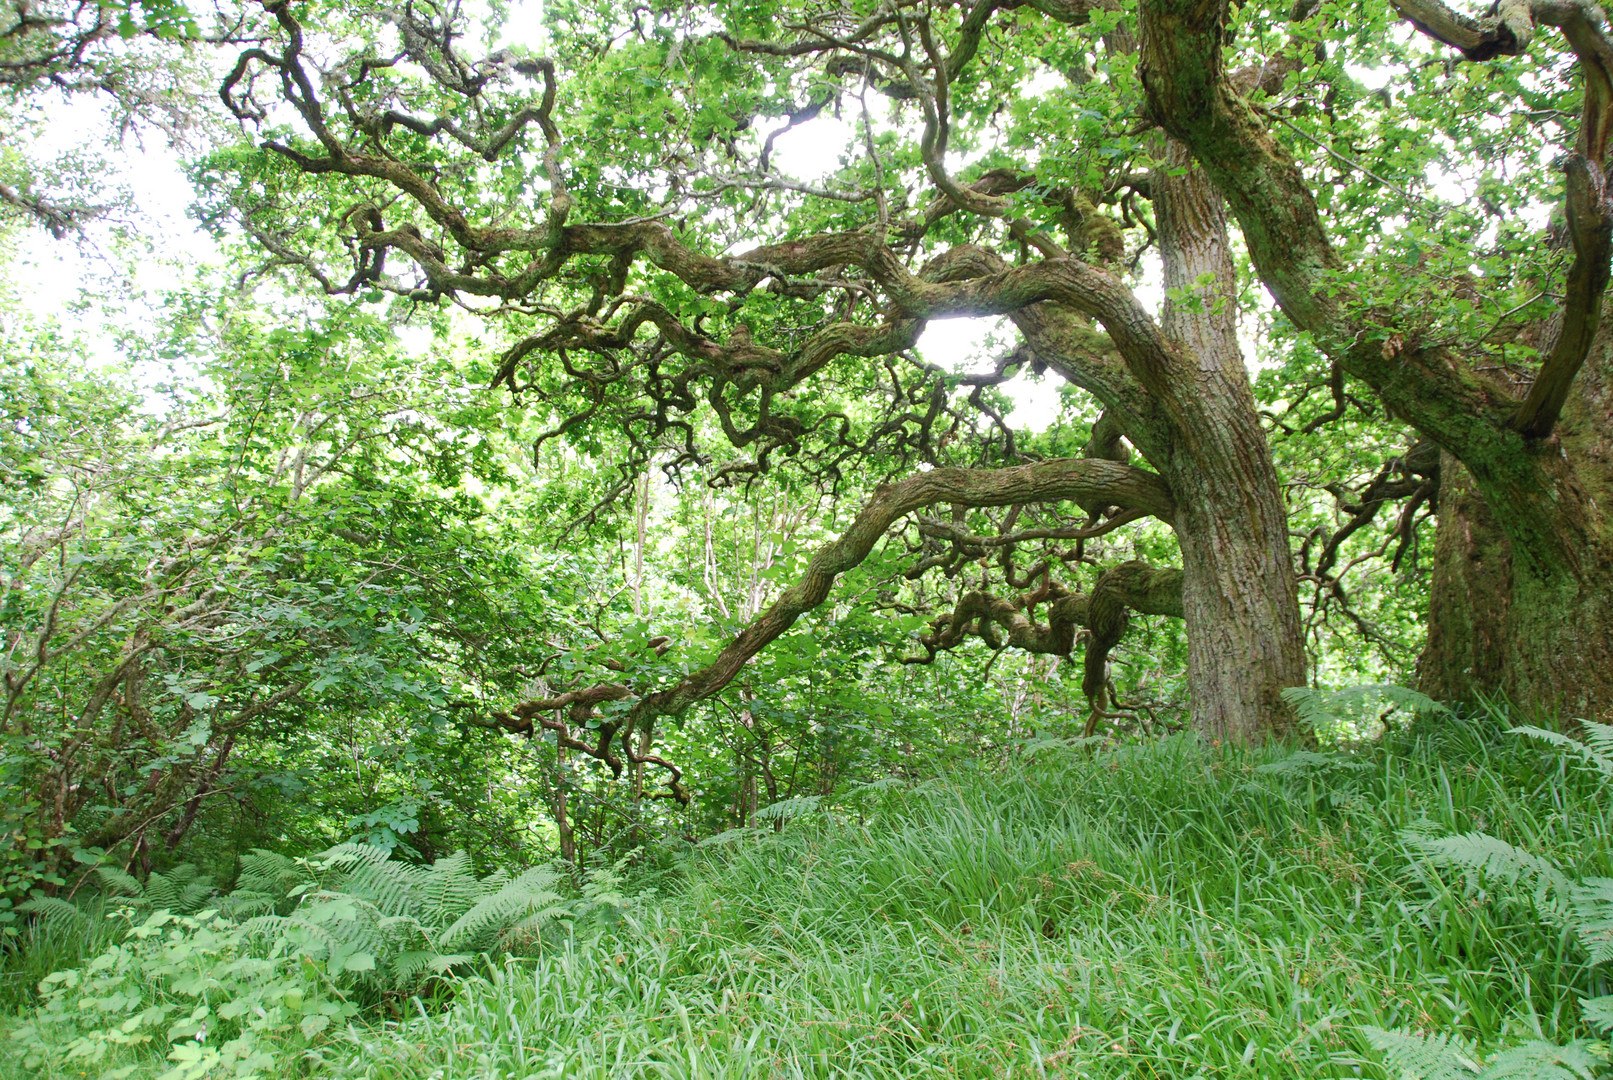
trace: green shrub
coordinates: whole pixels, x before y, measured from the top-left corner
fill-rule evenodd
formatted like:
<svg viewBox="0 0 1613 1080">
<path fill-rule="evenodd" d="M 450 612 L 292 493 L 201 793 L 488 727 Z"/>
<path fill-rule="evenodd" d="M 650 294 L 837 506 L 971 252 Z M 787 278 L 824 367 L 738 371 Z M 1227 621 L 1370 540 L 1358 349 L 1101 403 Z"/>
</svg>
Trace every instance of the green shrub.
<svg viewBox="0 0 1613 1080">
<path fill-rule="evenodd" d="M 424 866 L 392 861 L 386 852 L 360 844 L 343 844 L 309 860 L 256 851 L 244 862 L 238 888 L 212 908 L 185 914 L 151 906 L 155 896 L 188 903 L 195 895 L 190 874 L 172 875 L 143 887 L 115 875 L 110 883 L 139 901 L 122 909 L 130 927 L 122 939 L 80 966 L 52 973 L 40 985 L 43 1001 L 13 1033 L 30 1070 L 78 1073 L 92 1067 L 115 1080 L 162 1053 L 170 1065 L 162 1080 L 194 1080 L 203 1076 L 259 1077 L 283 1054 L 313 1053 L 327 1033 L 369 1008 L 428 992 L 448 973 L 469 968 L 481 957 L 529 947 L 550 922 L 622 904 L 613 873 L 595 873 L 581 899 L 565 900 L 556 890 L 560 876 L 542 869 L 477 877 L 463 852 Z M 50 918 L 71 918 L 54 904 L 40 903 L 37 913 Z"/>
</svg>

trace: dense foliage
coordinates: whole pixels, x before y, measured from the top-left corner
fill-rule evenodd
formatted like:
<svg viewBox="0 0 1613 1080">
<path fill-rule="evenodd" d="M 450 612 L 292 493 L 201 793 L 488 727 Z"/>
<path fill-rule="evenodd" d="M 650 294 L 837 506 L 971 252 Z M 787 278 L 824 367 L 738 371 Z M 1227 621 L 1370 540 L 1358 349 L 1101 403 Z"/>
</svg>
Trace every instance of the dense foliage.
<svg viewBox="0 0 1613 1080">
<path fill-rule="evenodd" d="M 248 863 L 248 891 L 261 895 L 338 867 L 364 867 L 372 878 L 326 880 L 267 930 L 219 914 L 135 916 L 130 939 L 46 980 L 44 1004 L 21 1032 L 27 1075 L 57 1076 L 125 1062 L 185 1075 L 268 1075 L 298 1060 L 315 1076 L 987 1076 L 1022 1070 L 1072 1076 L 1316 1076 L 1517 1077 L 1596 1077 L 1606 1049 L 1587 1040 L 1613 1025 L 1607 949 L 1607 728 L 1553 752 L 1495 725 L 1433 714 L 1369 747 L 1346 752 L 1209 750 L 1186 736 L 1097 753 L 1053 739 L 924 782 L 869 785 L 787 809 L 757 827 L 712 838 L 690 854 L 669 896 L 598 879 L 576 899 L 524 895 L 491 926 L 545 920 L 519 960 L 488 957 L 448 987 L 413 982 L 413 1002 L 394 997 L 402 954 L 352 944 L 389 922 L 415 932 L 430 884 L 452 874 L 468 888 L 443 906 L 468 913 L 478 884 L 461 865 L 373 873 L 396 864 L 352 847 L 293 867 L 267 887 L 262 856 Z M 400 1002 L 350 1026 L 339 1021 L 364 1001 Z"/>
<path fill-rule="evenodd" d="M 1176 0 L 877 0 L 496 4 L 18 0 L 0 12 L 0 1007 L 0 1077 L 1084 1076 L 1591 1079 L 1613 1075 L 1613 862 L 1608 842 L 1613 733 L 1613 336 L 1600 317 L 1613 259 L 1613 32 L 1594 3 L 1503 3 L 1472 17 L 1435 0 L 1186 5 Z M 137 172 L 183 184 L 194 226 L 153 238 Z M 34 270 L 70 249 L 81 272 L 76 301 L 42 302 Z"/>
</svg>

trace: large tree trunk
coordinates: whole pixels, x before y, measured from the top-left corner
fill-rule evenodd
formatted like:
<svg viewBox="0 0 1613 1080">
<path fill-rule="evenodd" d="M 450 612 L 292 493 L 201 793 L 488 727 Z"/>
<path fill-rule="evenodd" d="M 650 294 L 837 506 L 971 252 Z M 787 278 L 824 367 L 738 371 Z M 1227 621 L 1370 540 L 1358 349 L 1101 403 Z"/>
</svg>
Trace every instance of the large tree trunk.
<svg viewBox="0 0 1613 1080">
<path fill-rule="evenodd" d="M 1285 511 L 1266 435 L 1260 426 L 1236 334 L 1236 282 L 1222 201 L 1182 145 L 1171 141 L 1165 169 L 1156 173 L 1154 193 L 1168 300 L 1162 315 L 1164 332 L 1179 341 L 1193 368 L 1173 373 L 1164 404 L 1172 423 L 1170 461 L 1163 466 L 1179 508 L 1174 523 L 1183 558 L 1183 611 L 1189 642 L 1189 680 L 1194 727 L 1209 740 L 1247 743 L 1290 730 L 1293 718 L 1279 691 L 1306 682 L 1305 655 Z"/>
<path fill-rule="evenodd" d="M 1503 694 L 1522 709 L 1613 721 L 1613 422 L 1613 336 L 1604 331 L 1577 379 L 1553 437 L 1536 447 L 1532 483 L 1514 484 L 1489 476 L 1483 488 L 1449 453 L 1443 457 L 1428 646 L 1419 665 L 1424 691 L 1443 700 L 1471 702 L 1482 695 Z"/>
<path fill-rule="evenodd" d="M 1586 341 L 1598 325 L 1613 230 L 1604 175 L 1613 117 L 1606 60 L 1579 8 L 1523 7 L 1524 18 L 1561 22 L 1583 69 L 1584 113 L 1575 151 L 1565 159 L 1567 219 L 1574 258 L 1565 281 L 1559 329 L 1529 392 L 1521 396 L 1451 343 L 1407 324 L 1388 328 L 1361 317 L 1363 297 L 1350 289 L 1346 263 L 1329 239 L 1307 177 L 1235 84 L 1223 55 L 1229 4 L 1179 0 L 1141 0 L 1141 74 L 1151 116 L 1190 147 L 1231 204 L 1258 275 L 1289 319 L 1349 374 L 1373 387 L 1388 407 L 1463 464 L 1471 481 L 1452 468 L 1450 502 L 1442 508 L 1431 638 L 1422 673 L 1429 689 L 1460 699 L 1483 691 L 1505 692 L 1522 706 L 1606 717 L 1613 713 L 1613 482 L 1608 334 Z M 1568 395 L 1554 426 L 1555 402 Z M 1421 22 L 1417 28 L 1455 45 Z M 1444 287 L 1428 276 L 1430 295 Z"/>
</svg>

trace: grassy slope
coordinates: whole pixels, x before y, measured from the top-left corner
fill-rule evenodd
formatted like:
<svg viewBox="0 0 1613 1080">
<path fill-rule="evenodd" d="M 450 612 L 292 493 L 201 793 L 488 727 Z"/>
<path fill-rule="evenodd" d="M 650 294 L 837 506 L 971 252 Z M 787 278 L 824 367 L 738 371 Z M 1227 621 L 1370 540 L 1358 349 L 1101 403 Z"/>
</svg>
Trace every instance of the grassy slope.
<svg viewBox="0 0 1613 1080">
<path fill-rule="evenodd" d="M 1091 755 L 1062 751 L 867 798 L 861 817 L 816 818 L 699 852 L 688 885 L 664 901 L 634 905 L 613 931 L 467 980 L 452 1008 L 403 1023 L 353 1030 L 324 1044 L 321 1062 L 286 1060 L 276 1075 L 405 1078 L 885 1076 L 1296 1077 L 1382 1075 L 1359 1030 L 1362 1025 L 1460 1032 L 1488 1046 L 1536 1033 L 1563 1041 L 1578 1034 L 1577 997 L 1611 989 L 1597 984 L 1568 936 L 1542 925 L 1525 897 L 1481 891 L 1413 860 L 1402 832 L 1488 831 L 1546 856 L 1576 875 L 1613 873 L 1606 790 L 1531 743 L 1447 720 L 1348 757 L 1293 759 L 1288 750 L 1208 751 L 1187 738 Z M 10 974 L 33 981 L 49 966 L 43 954 Z M 16 1054 L 3 1053 L 0 1077 L 24 1076 Z M 148 1057 L 135 1076 L 159 1074 L 167 1065 Z"/>
<path fill-rule="evenodd" d="M 329 1074 L 372 1078 L 885 1076 L 1294 1077 L 1381 1075 L 1358 1026 L 1460 1031 L 1486 1045 L 1530 1033 L 1565 1039 L 1577 1035 L 1577 996 L 1595 989 L 1574 944 L 1540 924 L 1525 900 L 1485 895 L 1413 862 L 1401 830 L 1489 831 L 1582 874 L 1613 872 L 1606 839 L 1612 809 L 1593 781 L 1522 741 L 1446 721 L 1329 766 L 1260 771 L 1288 751 L 1210 752 L 1185 739 L 1091 756 L 1065 752 L 884 796 L 863 822 L 798 821 L 782 834 L 705 851 L 686 891 L 628 916 L 613 935 L 508 967 L 469 985 L 447 1013 L 354 1034 L 329 1049 Z"/>
</svg>

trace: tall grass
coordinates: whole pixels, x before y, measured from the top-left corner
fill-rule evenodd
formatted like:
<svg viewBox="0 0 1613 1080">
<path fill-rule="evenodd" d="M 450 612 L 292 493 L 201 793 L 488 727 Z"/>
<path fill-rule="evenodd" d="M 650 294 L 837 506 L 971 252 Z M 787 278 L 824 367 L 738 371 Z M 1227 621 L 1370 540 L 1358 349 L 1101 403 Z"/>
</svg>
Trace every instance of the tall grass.
<svg viewBox="0 0 1613 1080">
<path fill-rule="evenodd" d="M 1481 1055 L 1522 1039 L 1584 1037 L 1580 999 L 1613 990 L 1573 937 L 1542 917 L 1533 893 L 1436 867 L 1422 838 L 1484 832 L 1542 857 L 1578 878 L 1613 873 L 1606 786 L 1567 756 L 1503 733 L 1499 717 L 1468 721 L 1442 717 L 1351 753 L 1208 749 L 1188 737 L 1097 752 L 1060 748 L 910 787 L 866 790 L 856 806 L 801 814 L 782 829 L 731 834 L 690 854 L 684 884 L 662 901 L 600 908 L 613 924 L 563 939 L 534 959 L 484 962 L 478 976 L 456 980 L 448 1008 L 411 1003 L 404 1019 L 334 1028 L 260 1075 L 525 1080 L 547 1077 L 1310 1077 L 1387 1075 L 1368 1034 L 1375 1029 L 1457 1036 Z M 26 984 L 99 953 L 117 921 L 93 918 L 39 927 L 29 948 L 8 958 L 0 992 L 15 1013 Z M 40 1076 L 13 1053 L 0 1053 L 0 1077 Z M 158 1076 L 172 1066 L 156 1053 L 134 1062 L 132 1076 Z M 96 1075 L 55 1062 L 46 1076 Z"/>
<path fill-rule="evenodd" d="M 1486 831 L 1583 875 L 1613 872 L 1606 792 L 1559 757 L 1501 733 L 1497 722 L 1443 719 L 1352 754 L 1207 749 L 1186 738 L 1099 753 L 1059 752 L 883 794 L 855 820 L 823 814 L 696 852 L 687 888 L 662 904 L 631 910 L 613 930 L 529 961 L 489 964 L 446 1011 L 350 1032 L 326 1047 L 314 1071 L 364 1078 L 680 1077 L 1312 1077 L 1385 1075 L 1363 1028 L 1457 1033 L 1485 1050 L 1527 1037 L 1582 1037 L 1579 998 L 1608 991 L 1571 938 L 1540 920 L 1529 899 L 1439 871 L 1418 854 L 1417 836 Z"/>
</svg>

